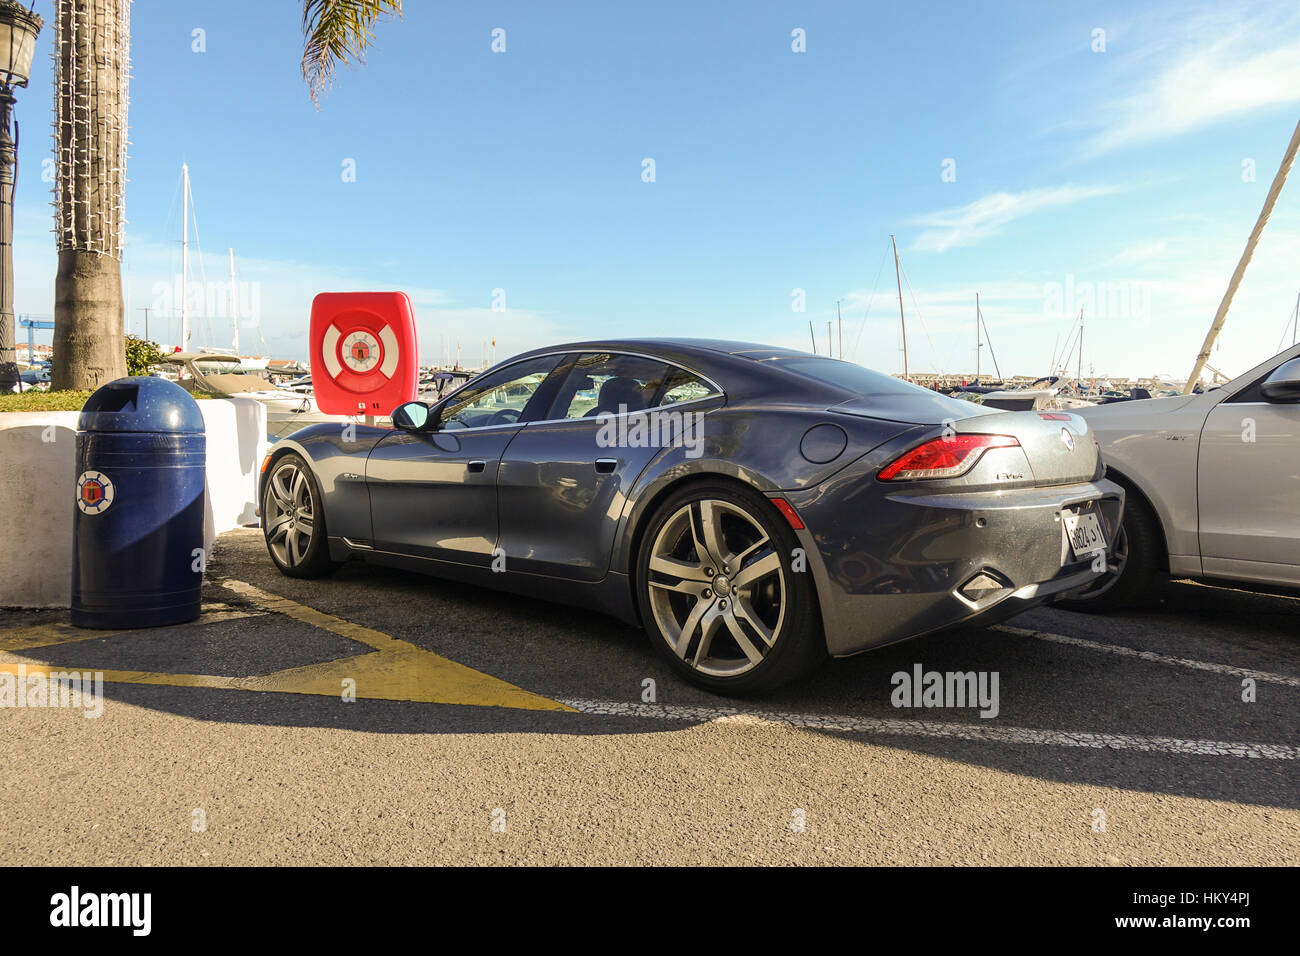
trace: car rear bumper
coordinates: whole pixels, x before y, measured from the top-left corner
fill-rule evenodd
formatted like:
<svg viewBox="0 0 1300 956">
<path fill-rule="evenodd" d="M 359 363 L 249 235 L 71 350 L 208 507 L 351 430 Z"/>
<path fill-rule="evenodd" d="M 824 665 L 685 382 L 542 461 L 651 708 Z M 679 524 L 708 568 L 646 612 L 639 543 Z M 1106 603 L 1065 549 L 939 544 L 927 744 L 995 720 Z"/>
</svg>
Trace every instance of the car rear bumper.
<svg viewBox="0 0 1300 956">
<path fill-rule="evenodd" d="M 1114 542 L 1123 506 L 1124 490 L 1112 481 L 1100 480 L 1040 488 L 971 492 L 930 490 L 921 482 L 895 488 L 875 480 L 858 495 L 827 495 L 823 487 L 784 493 L 806 526 L 800 534 L 817 587 L 828 650 L 832 656 L 844 656 L 958 625 L 995 623 L 1094 579 L 1093 558 L 1075 559 L 1065 532 L 1062 510 L 1096 511 L 1108 543 Z"/>
</svg>

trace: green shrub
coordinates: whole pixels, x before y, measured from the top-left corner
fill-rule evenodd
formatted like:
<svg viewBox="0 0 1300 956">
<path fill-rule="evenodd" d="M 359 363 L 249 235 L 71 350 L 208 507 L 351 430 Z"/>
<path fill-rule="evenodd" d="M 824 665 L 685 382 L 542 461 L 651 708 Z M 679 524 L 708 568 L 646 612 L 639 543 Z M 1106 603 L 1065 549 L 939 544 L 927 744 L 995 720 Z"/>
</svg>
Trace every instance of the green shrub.
<svg viewBox="0 0 1300 956">
<path fill-rule="evenodd" d="M 126 360 L 128 376 L 150 375 L 150 366 L 161 360 L 161 354 L 156 343 L 141 338 L 129 332 L 126 336 Z"/>
</svg>

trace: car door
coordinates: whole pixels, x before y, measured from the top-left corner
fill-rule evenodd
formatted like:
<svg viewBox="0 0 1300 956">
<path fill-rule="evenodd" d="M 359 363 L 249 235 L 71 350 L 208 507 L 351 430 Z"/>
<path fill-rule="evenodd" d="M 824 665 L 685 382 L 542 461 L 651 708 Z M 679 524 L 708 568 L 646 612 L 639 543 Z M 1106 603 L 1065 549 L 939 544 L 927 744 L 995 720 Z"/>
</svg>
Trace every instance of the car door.
<svg viewBox="0 0 1300 956">
<path fill-rule="evenodd" d="M 471 382 L 433 407 L 428 429 L 417 431 L 394 430 L 374 447 L 367 462 L 366 478 L 370 499 L 373 546 L 376 550 L 488 567 L 498 540 L 497 473 L 504 452 L 520 429 L 531 404 L 561 359 L 555 354 L 516 362 Z"/>
<path fill-rule="evenodd" d="M 719 395 L 718 389 L 697 375 L 655 358 L 627 353 L 603 352 L 580 354 L 556 393 L 548 412 L 525 426 L 510 444 L 503 457 L 499 474 L 501 545 L 511 569 L 586 581 L 600 580 L 608 571 L 615 533 L 629 493 L 644 468 L 668 445 L 676 442 L 688 445 L 703 437 L 694 415 L 700 399 Z"/>
<path fill-rule="evenodd" d="M 1300 402 L 1266 402 L 1258 381 L 1215 406 L 1207 418 L 1201 434 L 1198 469 L 1199 538 L 1205 574 L 1284 584 L 1300 584 Z"/>
</svg>

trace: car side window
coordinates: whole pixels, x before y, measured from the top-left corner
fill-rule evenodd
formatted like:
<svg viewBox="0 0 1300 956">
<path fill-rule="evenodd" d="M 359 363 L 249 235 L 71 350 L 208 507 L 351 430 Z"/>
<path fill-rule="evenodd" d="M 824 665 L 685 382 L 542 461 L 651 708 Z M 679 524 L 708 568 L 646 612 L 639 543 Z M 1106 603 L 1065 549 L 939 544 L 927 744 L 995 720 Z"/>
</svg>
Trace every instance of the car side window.
<svg viewBox="0 0 1300 956">
<path fill-rule="evenodd" d="M 1276 366 L 1260 376 L 1254 381 L 1231 397 L 1224 399 L 1223 404 L 1262 404 L 1266 403 L 1262 393 L 1261 387 L 1268 377 L 1280 366 Z"/>
<path fill-rule="evenodd" d="M 697 400 L 717 393 L 713 387 L 692 373 L 680 368 L 672 368 L 666 382 L 665 387 L 658 405 L 662 406 Z"/>
<path fill-rule="evenodd" d="M 520 419 L 528 403 L 559 362 L 559 356 L 550 355 L 538 357 L 514 364 L 471 382 L 448 399 L 439 412 L 439 426 L 444 429 L 465 428 L 512 424 Z"/>
<path fill-rule="evenodd" d="M 666 363 L 644 357 L 611 353 L 585 353 L 580 356 L 560 390 L 548 419 L 573 419 L 594 417 L 603 413 L 620 414 L 644 410 L 651 407 L 670 370 Z"/>
<path fill-rule="evenodd" d="M 1264 401 L 1260 388 L 1267 374 L 1233 395 L 1223 400 L 1222 404 L 1260 404 Z"/>
</svg>

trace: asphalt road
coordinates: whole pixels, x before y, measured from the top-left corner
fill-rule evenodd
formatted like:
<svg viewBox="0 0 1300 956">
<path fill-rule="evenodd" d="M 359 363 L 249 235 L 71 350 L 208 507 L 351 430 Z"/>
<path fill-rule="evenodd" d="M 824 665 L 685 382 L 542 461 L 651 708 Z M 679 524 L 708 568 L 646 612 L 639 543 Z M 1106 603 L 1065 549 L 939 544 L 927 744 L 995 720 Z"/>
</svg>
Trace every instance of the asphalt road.
<svg viewBox="0 0 1300 956">
<path fill-rule="evenodd" d="M 204 618 L 182 627 L 88 635 L 66 626 L 66 612 L 0 611 L 0 671 L 97 670 L 106 674 L 102 715 L 89 719 L 73 708 L 0 708 L 0 864 L 358 864 L 377 863 L 1300 864 L 1300 600 L 1177 583 L 1153 610 L 1104 618 L 1039 608 L 1000 628 L 959 630 L 827 665 L 809 680 L 759 701 L 731 702 L 694 689 L 662 667 L 642 633 L 603 616 L 357 563 L 324 581 L 294 581 L 276 573 L 255 530 L 225 534 L 209 567 Z M 892 676 L 922 670 L 997 673 L 998 715 L 982 719 L 977 708 L 894 707 Z"/>
</svg>

